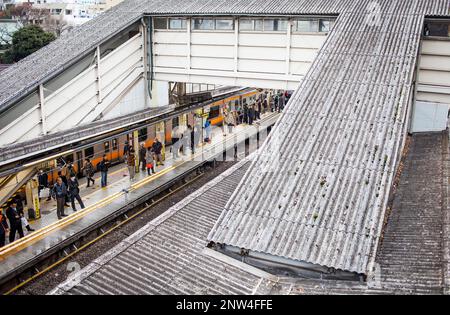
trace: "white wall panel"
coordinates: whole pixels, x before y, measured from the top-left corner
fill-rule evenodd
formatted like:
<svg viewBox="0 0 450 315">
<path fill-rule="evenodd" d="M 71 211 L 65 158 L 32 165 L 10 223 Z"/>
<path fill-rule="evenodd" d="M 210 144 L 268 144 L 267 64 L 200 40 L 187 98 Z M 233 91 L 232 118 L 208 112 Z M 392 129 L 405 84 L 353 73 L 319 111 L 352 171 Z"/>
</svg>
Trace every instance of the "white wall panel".
<svg viewBox="0 0 450 315">
<path fill-rule="evenodd" d="M 292 62 L 291 60 L 290 67 L 290 73 L 294 74 L 295 75 L 306 75 L 306 74 L 310 67 L 311 63 L 307 62 Z"/>
<path fill-rule="evenodd" d="M 183 44 L 187 44 L 188 42 L 187 32 L 169 31 L 155 31 L 154 34 L 153 38 L 153 42 L 158 44 L 162 43 L 171 44 L 176 43 Z"/>
<path fill-rule="evenodd" d="M 216 46 L 196 45 L 192 45 L 191 48 L 191 54 L 192 56 L 203 57 L 208 57 L 229 58 L 233 58 L 234 56 L 234 47 L 232 46 Z"/>
<path fill-rule="evenodd" d="M 73 109 L 73 106 L 78 105 L 84 100 L 89 99 L 97 93 L 96 88 L 96 76 L 94 68 L 90 68 L 84 72 L 57 91 L 45 99 L 45 111 L 48 119 L 56 119 L 56 122 L 60 121 L 62 118 L 55 117 L 54 113 L 65 113 L 66 106 Z"/>
<path fill-rule="evenodd" d="M 327 37 L 326 35 L 322 35 L 318 34 L 317 35 L 313 35 L 301 34 L 303 35 L 296 34 L 292 34 L 291 39 L 291 47 L 298 48 L 309 48 L 320 49 L 325 41 Z"/>
<path fill-rule="evenodd" d="M 278 33 L 239 33 L 239 42 L 240 46 L 268 47 L 286 47 L 287 41 L 287 34 L 282 32 Z"/>
<path fill-rule="evenodd" d="M 434 103 L 426 102 L 422 102 L 418 101 L 415 105 L 414 115 L 413 119 L 412 128 L 412 132 L 436 132 L 445 130 L 447 127 L 447 120 L 449 105 L 443 104 Z"/>
<path fill-rule="evenodd" d="M 450 86 L 450 72 L 439 71 L 421 70 L 419 76 L 419 83 L 423 84 L 434 85 L 439 85 Z"/>
<path fill-rule="evenodd" d="M 194 69 L 217 70 L 229 71 L 233 71 L 234 67 L 234 59 L 215 58 L 193 57 L 191 59 L 191 68 Z"/>
<path fill-rule="evenodd" d="M 174 56 L 154 56 L 154 66 L 157 67 L 181 68 L 183 69 L 187 67 L 187 62 L 186 58 L 182 58 Z"/>
<path fill-rule="evenodd" d="M 155 44 L 153 48 L 153 51 L 154 55 L 176 56 L 187 56 L 188 50 L 188 48 L 186 44 L 179 45 L 177 44 Z"/>
<path fill-rule="evenodd" d="M 450 41 L 434 40 L 424 40 L 422 44 L 422 54 L 438 55 L 445 56 L 443 55 L 450 56 Z"/>
<path fill-rule="evenodd" d="M 211 45 L 221 45 L 219 46 L 228 45 L 234 45 L 235 40 L 235 36 L 234 32 L 207 32 L 193 31 L 191 34 L 191 44 L 196 45 L 194 44 Z"/>
<path fill-rule="evenodd" d="M 424 70 L 433 70 L 446 71 L 450 71 L 450 56 L 425 55 L 422 55 L 421 58 L 420 64 L 420 68 Z M 450 81 L 449 84 L 450 86 Z"/>
<path fill-rule="evenodd" d="M 438 93 L 420 92 L 421 91 L 417 92 L 416 99 L 419 101 L 427 101 L 437 103 L 450 104 L 450 93 L 446 94 Z"/>
<path fill-rule="evenodd" d="M 258 48 L 245 46 L 245 47 L 240 46 L 238 55 L 240 59 L 253 59 L 276 60 L 285 60 L 286 56 L 286 47 L 264 47 Z"/>
<path fill-rule="evenodd" d="M 284 61 L 257 60 L 239 60 L 239 68 L 238 66 L 239 71 L 249 72 L 268 73 L 273 73 L 284 74 L 286 69 L 286 62 Z"/>
<path fill-rule="evenodd" d="M 318 49 L 314 49 L 296 48 L 291 48 L 290 51 L 291 61 L 299 61 L 312 63 L 316 57 L 318 52 Z"/>
</svg>

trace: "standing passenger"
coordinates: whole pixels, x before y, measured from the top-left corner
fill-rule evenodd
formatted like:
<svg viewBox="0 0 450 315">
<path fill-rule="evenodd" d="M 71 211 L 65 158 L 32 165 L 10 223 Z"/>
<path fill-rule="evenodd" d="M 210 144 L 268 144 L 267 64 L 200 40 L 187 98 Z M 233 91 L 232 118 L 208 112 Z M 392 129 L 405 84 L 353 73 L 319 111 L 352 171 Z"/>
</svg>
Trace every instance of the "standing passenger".
<svg viewBox="0 0 450 315">
<path fill-rule="evenodd" d="M 207 119 L 204 126 L 205 130 L 205 137 L 204 141 L 210 143 L 212 139 L 212 133 L 211 124 L 209 120 L 210 119 Z"/>
<path fill-rule="evenodd" d="M 57 177 L 57 181 L 53 187 L 52 192 L 52 196 L 57 202 L 57 216 L 59 220 L 60 218 L 68 216 L 64 214 L 65 199 L 67 195 L 67 187 L 64 183 L 61 177 Z"/>
<path fill-rule="evenodd" d="M 80 196 L 79 184 L 77 179 L 75 176 L 68 179 L 68 194 L 69 194 L 73 211 L 76 211 L 75 203 L 75 199 L 77 200 L 82 209 L 85 208 L 84 204 Z"/>
<path fill-rule="evenodd" d="M 84 166 L 83 168 L 85 175 L 87 178 L 87 187 L 90 187 L 90 183 L 91 181 L 93 186 L 95 184 L 95 180 L 93 178 L 95 171 L 94 173 L 94 168 L 89 158 L 87 158 L 86 157 Z"/>
<path fill-rule="evenodd" d="M 142 171 L 145 171 L 146 167 L 146 157 L 147 149 L 145 148 L 145 144 L 146 143 L 142 142 L 139 149 L 139 161 L 141 168 Z"/>
<path fill-rule="evenodd" d="M 98 164 L 98 168 L 101 173 L 101 187 L 106 187 L 107 185 L 107 176 L 109 165 L 110 163 L 106 157 L 106 155 L 103 155 L 102 161 Z"/>
<path fill-rule="evenodd" d="M 255 106 L 256 105 L 252 104 L 249 106 L 248 115 L 248 123 L 249 125 L 253 125 L 253 122 L 255 118 Z"/>
<path fill-rule="evenodd" d="M 17 206 L 16 202 L 12 201 L 10 205 L 6 211 L 6 216 L 8 217 L 10 228 L 9 241 L 10 243 L 14 242 L 16 234 L 17 233 L 19 234 L 19 238 L 20 238 L 24 237 L 24 233 L 22 228 L 22 224 L 21 217 L 18 210 L 17 211 Z"/>
<path fill-rule="evenodd" d="M 162 154 L 161 156 L 162 148 L 162 144 L 157 137 L 154 139 L 154 143 L 152 145 L 152 151 L 154 152 L 155 156 L 156 163 L 160 162 L 160 165 L 164 165 L 163 161 L 162 160 Z"/>
<path fill-rule="evenodd" d="M 124 146 L 123 154 L 125 163 L 127 163 L 128 154 L 130 150 L 130 146 L 128 141 L 125 141 Z"/>
<path fill-rule="evenodd" d="M 154 153 L 149 149 L 150 150 L 147 150 L 145 158 L 146 166 L 148 175 L 151 175 L 151 171 L 154 175 L 156 173 L 154 167 L 155 166 L 155 162 L 153 157 Z"/>
<path fill-rule="evenodd" d="M 136 165 L 135 156 L 135 152 L 133 148 L 131 148 L 129 152 L 128 158 L 127 161 L 127 165 L 130 177 L 130 180 L 133 181 L 135 177 L 135 169 Z M 145 160 L 145 157 L 144 158 Z"/>
<path fill-rule="evenodd" d="M 41 169 L 40 171 L 39 169 L 38 180 L 38 195 L 40 196 L 42 190 L 48 188 L 48 174 L 46 173 Z M 51 198 L 50 194 L 47 199 L 48 202 Z"/>
</svg>

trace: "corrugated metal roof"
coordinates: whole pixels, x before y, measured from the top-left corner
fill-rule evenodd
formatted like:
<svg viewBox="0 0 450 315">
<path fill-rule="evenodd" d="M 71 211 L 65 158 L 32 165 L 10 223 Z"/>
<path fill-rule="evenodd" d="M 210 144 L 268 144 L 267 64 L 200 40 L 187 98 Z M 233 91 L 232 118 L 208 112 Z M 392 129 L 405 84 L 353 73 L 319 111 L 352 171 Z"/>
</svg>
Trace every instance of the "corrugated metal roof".
<svg viewBox="0 0 450 315">
<path fill-rule="evenodd" d="M 207 239 L 212 241 L 268 254 L 358 273 L 368 273 L 368 263 L 373 261 L 381 230 L 385 207 L 398 158 L 397 154 L 404 136 L 408 101 L 412 91 L 413 78 L 424 16 L 417 13 L 438 10 L 448 5 L 448 1 L 377 1 L 382 5 L 376 26 L 369 23 L 370 12 L 366 11 L 366 1 L 358 1 L 358 7 L 340 15 L 333 31 L 329 36 L 300 87 L 295 93 L 260 155 L 255 159 Z"/>
<path fill-rule="evenodd" d="M 138 19 L 144 14 L 173 14 L 177 15 L 186 14 L 230 14 L 237 15 L 256 14 L 263 15 L 286 14 L 336 14 L 353 11 L 362 6 L 367 6 L 373 0 L 232 0 L 157 0 L 153 1 L 143 0 L 127 0 L 88 22 L 82 25 L 2 72 L 0 83 L 0 111 L 6 109 L 15 100 L 26 95 L 41 83 L 66 68 L 75 60 L 86 54 L 102 42 Z M 393 0 L 389 3 L 407 3 L 402 10 L 409 13 L 443 15 L 449 15 L 450 0 Z M 396 13 L 394 5 L 392 10 L 387 13 Z"/>
<path fill-rule="evenodd" d="M 259 282 L 260 278 L 239 268 L 214 259 L 202 253 L 206 245 L 206 235 L 220 214 L 223 207 L 249 165 L 248 161 L 244 160 L 218 176 L 213 180 L 174 206 L 88 266 L 56 288 L 52 293 L 85 294 L 240 294 L 251 294 Z"/>
</svg>

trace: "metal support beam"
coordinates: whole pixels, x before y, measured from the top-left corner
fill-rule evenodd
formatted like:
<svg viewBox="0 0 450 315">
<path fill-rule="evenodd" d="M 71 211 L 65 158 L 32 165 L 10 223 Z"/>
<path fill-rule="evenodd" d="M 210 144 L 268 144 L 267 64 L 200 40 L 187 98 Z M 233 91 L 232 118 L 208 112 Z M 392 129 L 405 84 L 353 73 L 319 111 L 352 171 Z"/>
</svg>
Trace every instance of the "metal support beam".
<svg viewBox="0 0 450 315">
<path fill-rule="evenodd" d="M 235 34 L 234 53 L 234 72 L 237 73 L 238 71 L 238 63 L 239 57 L 238 59 L 239 49 L 239 18 L 236 18 L 235 21 Z"/>
<path fill-rule="evenodd" d="M 189 70 L 191 69 L 191 30 L 191 20 L 189 17 L 186 22 L 187 26 L 187 60 L 186 69 Z"/>
<path fill-rule="evenodd" d="M 143 50 L 142 48 L 143 53 L 142 58 L 143 69 L 143 74 L 145 82 L 148 82 L 148 70 L 149 72 L 148 63 L 148 56 L 147 35 L 147 28 L 144 19 L 145 18 L 141 19 L 140 32 L 142 35 L 142 44 Z M 146 88 L 144 88 L 144 95 L 145 107 L 149 107 L 149 94 Z"/>
<path fill-rule="evenodd" d="M 153 22 L 151 17 L 147 17 L 147 21 L 146 22 L 147 26 L 146 35 L 147 60 L 147 84 L 148 94 L 151 100 L 152 97 L 153 79 L 153 29 L 152 24 Z"/>
<path fill-rule="evenodd" d="M 97 93 L 97 103 L 99 104 L 102 102 L 103 98 L 101 87 L 101 80 L 100 69 L 101 63 L 100 46 L 97 46 L 96 51 L 96 73 Z"/>
<path fill-rule="evenodd" d="M 292 21 L 289 20 L 288 22 L 287 31 L 286 52 L 286 75 L 289 75 L 290 71 L 290 55 L 291 43 L 292 25 Z"/>
<path fill-rule="evenodd" d="M 41 121 L 42 130 L 42 134 L 45 135 L 48 133 L 46 117 L 45 106 L 45 101 L 44 88 L 42 84 L 40 85 L 39 86 L 39 98 Z"/>
</svg>

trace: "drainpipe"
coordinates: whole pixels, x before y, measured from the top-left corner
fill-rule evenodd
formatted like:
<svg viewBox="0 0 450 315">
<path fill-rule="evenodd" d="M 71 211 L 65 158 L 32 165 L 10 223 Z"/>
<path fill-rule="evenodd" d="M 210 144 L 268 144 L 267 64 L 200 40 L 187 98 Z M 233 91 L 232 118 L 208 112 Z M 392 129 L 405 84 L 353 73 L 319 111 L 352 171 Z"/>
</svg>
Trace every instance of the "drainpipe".
<svg viewBox="0 0 450 315">
<path fill-rule="evenodd" d="M 152 40 L 153 42 L 152 35 L 153 31 L 152 24 L 152 19 L 149 15 L 147 18 L 147 50 L 147 84 L 148 94 L 151 100 L 152 96 L 153 82 L 153 49 Z"/>
</svg>

